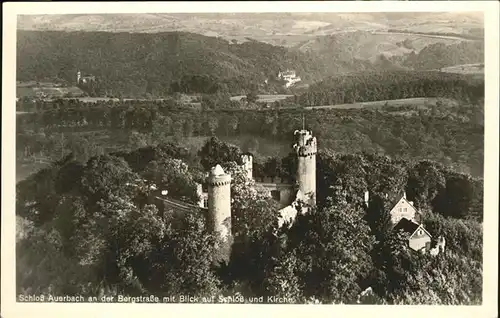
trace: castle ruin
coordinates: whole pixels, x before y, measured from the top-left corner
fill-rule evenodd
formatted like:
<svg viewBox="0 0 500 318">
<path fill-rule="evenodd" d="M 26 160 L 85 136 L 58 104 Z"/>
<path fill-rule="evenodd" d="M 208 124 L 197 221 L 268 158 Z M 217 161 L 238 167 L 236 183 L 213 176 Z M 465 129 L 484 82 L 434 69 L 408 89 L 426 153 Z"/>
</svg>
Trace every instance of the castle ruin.
<svg viewBox="0 0 500 318">
<path fill-rule="evenodd" d="M 266 192 L 279 203 L 280 208 L 279 212 L 278 227 L 287 224 L 291 226 L 297 215 L 307 213 L 308 209 L 316 205 L 316 164 L 317 142 L 311 131 L 303 129 L 294 131 L 295 140 L 293 147 L 298 162 L 295 179 L 295 183 L 278 177 L 272 178 L 253 178 L 253 158 L 251 154 L 242 154 L 242 166 L 246 172 L 246 177 L 255 182 L 255 188 Z M 226 173 L 220 165 L 216 165 L 206 174 L 206 183 L 208 188 L 205 193 L 201 184 L 197 184 L 197 193 L 200 200 L 195 204 L 191 204 L 166 197 L 168 192 L 161 191 L 162 196 L 155 196 L 156 199 L 182 213 L 203 209 L 206 215 L 208 230 L 216 235 L 221 243 L 226 243 L 232 241 L 231 218 L 231 175 Z"/>
<path fill-rule="evenodd" d="M 294 131 L 295 142 L 292 148 L 297 156 L 298 162 L 296 174 L 296 185 L 277 177 L 273 179 L 267 178 L 256 180 L 253 177 L 253 157 L 249 154 L 242 155 L 242 165 L 246 172 L 246 177 L 255 181 L 255 187 L 268 192 L 274 199 L 280 203 L 281 208 L 278 223 L 280 227 L 287 223 L 291 224 L 295 218 L 297 214 L 306 213 L 308 208 L 316 205 L 316 164 L 317 142 L 311 131 L 303 129 Z M 200 206 L 208 208 L 208 213 L 211 229 L 219 234 L 224 240 L 231 232 L 230 228 L 231 212 L 230 183 L 231 177 L 225 173 L 221 167 L 218 165 L 211 170 L 208 179 L 209 186 L 207 195 L 201 194 L 206 200 L 200 200 Z"/>
</svg>

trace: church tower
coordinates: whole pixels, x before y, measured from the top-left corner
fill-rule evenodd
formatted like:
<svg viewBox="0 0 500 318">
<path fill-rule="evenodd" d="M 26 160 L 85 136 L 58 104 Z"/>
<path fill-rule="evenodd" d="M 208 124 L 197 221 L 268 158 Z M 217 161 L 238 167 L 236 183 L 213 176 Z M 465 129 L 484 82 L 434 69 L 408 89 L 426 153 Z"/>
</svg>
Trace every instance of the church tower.
<svg viewBox="0 0 500 318">
<path fill-rule="evenodd" d="M 315 206 L 316 200 L 316 164 L 317 144 L 316 137 L 313 136 L 311 131 L 303 129 L 294 131 L 295 143 L 293 146 L 298 158 L 298 162 L 296 175 L 296 179 L 298 183 L 300 193 L 308 198 L 308 203 Z"/>
<path fill-rule="evenodd" d="M 231 176 L 225 173 L 223 169 L 220 165 L 217 165 L 211 169 L 208 178 L 208 220 L 209 230 L 217 234 L 222 241 L 227 241 L 231 235 L 231 192 L 230 190 Z"/>
</svg>

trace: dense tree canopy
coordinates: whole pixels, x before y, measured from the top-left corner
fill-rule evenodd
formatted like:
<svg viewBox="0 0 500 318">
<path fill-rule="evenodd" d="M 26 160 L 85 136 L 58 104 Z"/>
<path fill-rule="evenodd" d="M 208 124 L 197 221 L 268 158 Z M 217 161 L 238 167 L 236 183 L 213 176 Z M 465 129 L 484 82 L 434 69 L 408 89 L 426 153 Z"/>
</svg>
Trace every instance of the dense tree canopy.
<svg viewBox="0 0 500 318">
<path fill-rule="evenodd" d="M 293 130 L 301 126 L 301 112 L 294 110 L 279 110 L 230 112 L 222 111 L 205 113 L 192 110 L 173 110 L 168 106 L 144 104 L 140 107 L 96 107 L 85 111 L 55 110 L 40 113 L 20 115 L 17 119 L 17 149 L 19 157 L 48 156 L 57 159 L 71 151 L 84 162 L 91 156 L 104 153 L 107 148 L 131 148 L 129 132 L 137 130 L 144 134 L 144 141 L 149 144 L 163 143 L 174 138 L 187 138 L 204 136 L 260 138 L 261 142 L 243 147 L 256 153 L 270 145 L 284 145 L 292 143 Z M 453 169 L 482 176 L 483 165 L 484 123 L 477 120 L 476 111 L 481 112 L 482 106 L 472 104 L 454 108 L 442 107 L 436 112 L 432 109 L 399 109 L 395 112 L 363 109 L 312 110 L 307 112 L 307 125 L 317 137 L 321 148 L 329 148 L 341 153 L 353 153 L 361 151 L 382 153 L 412 161 L 422 159 L 436 160 Z M 90 137 L 98 132 L 108 137 L 96 139 Z M 131 118 L 128 122 L 122 118 Z M 105 124 L 103 118 L 108 120 Z"/>
<path fill-rule="evenodd" d="M 444 67 L 470 63 L 484 63 L 484 42 L 478 29 L 465 38 L 472 40 L 450 45 L 432 44 L 417 52 L 410 38 L 396 44 L 405 54 L 364 58 L 354 52 L 361 42 L 372 36 L 367 32 L 323 36 L 289 49 L 248 39 L 243 43 L 183 32 L 144 33 L 68 32 L 17 31 L 18 81 L 47 81 L 73 87 L 78 69 L 97 80 L 78 85 L 87 95 L 105 97 L 90 104 L 82 99 L 61 98 L 57 99 L 21 98 L 16 104 L 16 154 L 20 164 L 40 163 L 45 167 L 16 184 L 17 245 L 16 280 L 19 293 L 97 296 L 105 295 L 210 296 L 239 294 L 247 297 L 280 296 L 291 302 L 359 303 L 361 292 L 371 286 L 373 297 L 365 302 L 397 304 L 480 304 L 482 295 L 484 107 L 484 78 L 445 72 Z M 295 154 L 286 155 L 296 129 L 302 126 L 304 114 L 307 127 L 318 138 L 316 206 L 287 227 L 278 229 L 279 205 L 267 192 L 258 189 L 240 164 L 242 151 L 254 153 L 253 177 L 280 177 L 293 183 L 298 163 Z M 198 183 L 204 183 L 207 172 L 218 163 L 231 175 L 232 254 L 226 263 L 219 263 L 220 246 L 216 237 L 207 230 L 206 210 L 199 208 Z M 407 246 L 408 233 L 393 231 L 389 211 L 404 192 L 420 212 L 422 225 L 435 237 L 446 238 L 446 250 L 435 257 L 416 253 Z M 291 68 L 310 86 L 306 89 L 286 88 L 277 73 Z M 260 104 L 258 94 L 292 94 L 288 99 Z M 168 199 L 184 201 L 185 207 L 167 204 L 158 193 L 167 190 Z M 417 98 L 396 105 L 388 100 Z M 365 106 L 358 103 L 381 101 L 379 106 Z M 346 110 L 337 104 L 357 104 Z M 334 108 L 313 108 L 322 105 L 338 105 Z"/>
<path fill-rule="evenodd" d="M 367 153 L 344 155 L 327 150 L 318 154 L 318 207 L 299 217 L 290 228 L 277 229 L 278 207 L 268 194 L 259 192 L 238 162 L 240 150 L 215 138 L 207 141 L 204 148 L 213 162 L 219 162 L 232 177 L 232 230 L 234 238 L 229 263 L 216 265 L 218 251 L 215 238 L 207 230 L 204 214 L 195 211 L 186 214 L 140 199 L 149 192 L 147 183 L 155 183 L 169 189 L 172 196 L 189 202 L 197 199 L 193 181 L 199 179 L 195 160 L 181 147 L 171 144 L 142 148 L 129 153 L 92 157 L 84 166 L 69 155 L 17 185 L 18 244 L 18 286 L 22 292 L 50 292 L 54 294 L 111 295 L 143 295 L 151 293 L 161 296 L 184 293 L 208 297 L 237 291 L 244 296 L 279 296 L 295 302 L 356 303 L 362 290 L 370 286 L 374 293 L 371 302 L 416 304 L 420 303 L 473 304 L 481 301 L 482 230 L 476 202 L 481 201 L 480 181 L 446 169 L 428 159 L 414 164 Z M 415 200 L 423 214 L 423 225 L 436 237 L 446 237 L 446 252 L 434 258 L 409 251 L 404 233 L 395 233 L 387 224 L 391 200 L 383 194 L 399 194 L 407 188 L 409 200 Z M 288 157 L 272 161 L 287 163 L 282 170 L 292 174 L 293 166 Z M 368 209 L 363 197 L 366 190 L 371 192 Z M 190 168 L 183 160 L 190 160 L 196 165 Z M 446 283 L 447 279 L 453 279 L 453 288 Z M 454 293 L 442 293 L 450 287 Z M 472 190 L 465 198 L 462 192 Z M 51 254 L 39 254 L 41 250 Z"/>
<path fill-rule="evenodd" d="M 476 101 L 484 96 L 484 82 L 470 76 L 432 71 L 387 71 L 383 72 L 365 72 L 331 77 L 310 86 L 307 92 L 299 96 L 298 103 L 307 106 L 329 105 L 409 98 L 420 97 L 446 97 L 461 100 Z"/>
<path fill-rule="evenodd" d="M 96 77 L 96 84 L 92 91 L 101 96 L 115 96 L 142 97 L 147 95 L 163 96 L 173 92 L 200 93 L 230 92 L 234 94 L 246 94 L 251 86 L 262 86 L 266 78 L 275 76 L 280 70 L 289 68 L 296 69 L 305 79 L 321 77 L 342 70 L 360 70 L 359 65 L 353 62 L 337 64 L 328 59 L 315 55 L 255 41 L 240 43 L 231 43 L 221 38 L 211 37 L 186 32 L 142 33 L 71 32 L 60 32 L 18 31 L 18 53 L 19 69 L 17 77 L 20 81 L 63 79 L 69 83 L 76 83 L 76 73 L 79 68 L 85 74 L 91 74 Z M 277 81 L 275 86 L 265 89 L 277 89 L 283 85 Z M 273 86 L 274 81 L 270 81 L 267 86 Z"/>
</svg>

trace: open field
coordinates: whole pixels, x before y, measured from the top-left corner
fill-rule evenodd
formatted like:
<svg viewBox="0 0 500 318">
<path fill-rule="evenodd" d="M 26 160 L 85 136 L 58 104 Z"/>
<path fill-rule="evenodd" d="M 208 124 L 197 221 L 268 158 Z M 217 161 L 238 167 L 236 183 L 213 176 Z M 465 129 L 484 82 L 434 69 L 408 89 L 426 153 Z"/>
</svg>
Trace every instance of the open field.
<svg viewBox="0 0 500 318">
<path fill-rule="evenodd" d="M 475 64 L 470 64 L 456 65 L 448 67 L 443 68 L 439 71 L 451 73 L 468 74 L 484 74 L 484 63 L 473 63 Z"/>
<path fill-rule="evenodd" d="M 405 30 L 401 32 L 394 31 L 388 32 L 383 32 L 379 31 L 377 32 L 373 32 L 373 34 L 387 35 L 391 34 L 396 35 L 411 36 L 427 38 L 431 38 L 443 40 L 467 41 L 471 41 L 473 40 L 464 37 L 458 36 L 447 35 L 443 34 L 444 35 L 435 34 L 413 33 L 410 31 L 406 32 L 406 30 Z"/>
<path fill-rule="evenodd" d="M 443 43 L 446 45 L 456 44 L 467 40 L 458 37 L 444 36 L 436 36 L 406 33 L 401 33 L 381 31 L 346 31 L 329 35 L 317 37 L 313 37 L 295 46 L 295 49 L 305 52 L 309 51 L 314 52 L 325 52 L 324 54 L 334 50 L 340 45 L 344 46 L 349 48 L 350 54 L 356 58 L 373 61 L 377 59 L 380 54 L 387 56 L 401 56 L 413 52 L 417 53 L 427 46 L 438 43 Z M 406 40 L 407 46 L 402 45 Z"/>
<path fill-rule="evenodd" d="M 16 183 L 25 179 L 32 174 L 50 165 L 43 163 L 33 163 L 35 162 L 27 163 L 18 163 L 20 162 L 16 163 Z"/>
<path fill-rule="evenodd" d="M 43 96 L 60 97 L 64 97 L 70 94 L 75 97 L 84 95 L 83 91 L 77 87 L 58 87 L 36 86 L 30 86 L 32 87 L 24 86 L 17 86 L 17 90 L 16 94 L 18 98 L 27 97 Z"/>
<path fill-rule="evenodd" d="M 246 37 L 276 45 L 293 46 L 312 37 L 330 34 L 343 30 L 385 30 L 389 28 L 396 28 L 416 32 L 457 32 L 466 34 L 471 28 L 481 28 L 483 24 L 483 15 L 472 12 L 465 13 L 461 12 L 446 13 L 442 12 L 415 13 L 410 16 L 396 13 L 350 13 L 346 12 L 330 13 L 274 13 L 228 13 L 223 15 L 214 13 L 200 13 L 182 14 L 176 13 L 162 14 L 99 14 L 77 15 L 27 15 L 19 17 L 17 28 L 23 30 L 55 30 L 74 31 L 139 32 L 149 33 L 179 31 L 184 31 L 220 37 L 240 42 L 247 41 Z"/>
<path fill-rule="evenodd" d="M 449 99 L 441 98 L 409 98 L 407 99 L 387 100 L 381 101 L 367 102 L 348 104 L 327 105 L 319 106 L 308 106 L 303 108 L 310 110 L 317 109 L 357 109 L 368 108 L 372 109 L 388 107 L 418 106 L 420 108 L 424 109 L 429 106 L 436 105 L 438 101 L 442 103 L 446 106 L 456 106 L 457 102 L 453 100 Z"/>
<path fill-rule="evenodd" d="M 308 110 L 321 109 L 361 109 L 365 108 L 374 109 L 382 109 L 386 107 L 396 108 L 399 107 L 415 106 L 420 109 L 425 109 L 431 106 L 435 105 L 439 102 L 446 107 L 453 107 L 458 105 L 457 101 L 445 98 L 428 98 L 423 97 L 419 98 L 413 98 L 403 99 L 387 100 L 368 102 L 353 103 L 347 104 L 324 105 L 318 106 L 282 107 L 281 110 L 295 110 L 304 109 Z M 224 109 L 225 112 L 255 111 L 263 111 L 261 112 L 269 111 L 269 108 L 252 109 L 248 108 L 248 109 L 242 108 L 244 109 Z M 393 112 L 393 108 L 389 111 Z"/>
<path fill-rule="evenodd" d="M 258 95 L 257 103 L 258 102 L 274 102 L 276 101 L 285 99 L 289 97 L 293 97 L 293 95 Z M 238 96 L 234 96 L 230 98 L 231 100 L 235 101 L 239 101 L 247 96 L 243 95 L 240 95 Z"/>
</svg>

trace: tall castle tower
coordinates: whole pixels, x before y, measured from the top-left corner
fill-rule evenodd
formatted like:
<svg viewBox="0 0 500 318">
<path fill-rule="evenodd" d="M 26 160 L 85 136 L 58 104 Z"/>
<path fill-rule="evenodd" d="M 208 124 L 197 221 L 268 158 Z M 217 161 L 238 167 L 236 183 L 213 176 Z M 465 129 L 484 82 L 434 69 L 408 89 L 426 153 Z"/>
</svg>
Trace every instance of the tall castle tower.
<svg viewBox="0 0 500 318">
<path fill-rule="evenodd" d="M 225 173 L 223 169 L 220 165 L 217 165 L 211 169 L 208 178 L 208 222 L 209 228 L 213 233 L 217 233 L 222 241 L 227 241 L 231 235 L 231 203 L 230 190 L 231 176 Z"/>
<path fill-rule="evenodd" d="M 298 158 L 298 163 L 296 177 L 301 194 L 309 198 L 309 204 L 315 205 L 316 201 L 316 164 L 317 144 L 316 137 L 313 137 L 312 132 L 304 129 L 302 130 L 296 130 L 294 133 L 295 139 L 295 143 L 293 146 Z"/>
<path fill-rule="evenodd" d="M 77 84 L 80 84 L 81 77 L 81 73 L 79 70 L 77 73 Z"/>
</svg>

